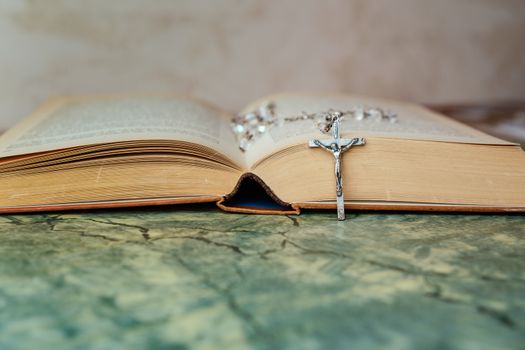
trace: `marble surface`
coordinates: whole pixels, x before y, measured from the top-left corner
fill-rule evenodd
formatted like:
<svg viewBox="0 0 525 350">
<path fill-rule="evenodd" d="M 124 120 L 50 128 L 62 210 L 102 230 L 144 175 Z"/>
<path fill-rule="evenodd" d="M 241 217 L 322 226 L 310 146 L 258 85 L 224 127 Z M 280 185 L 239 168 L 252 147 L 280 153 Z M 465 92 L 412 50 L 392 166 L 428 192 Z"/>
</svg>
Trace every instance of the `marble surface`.
<svg viewBox="0 0 525 350">
<path fill-rule="evenodd" d="M 51 96 L 89 94 L 173 92 L 197 96 L 235 112 L 256 98 L 280 91 L 333 91 L 363 94 L 426 103 L 480 102 L 507 99 L 523 99 L 525 68 L 525 1 L 517 0 L 425 0 L 326 0 L 322 1 L 310 0 L 203 0 L 195 1 L 173 0 L 0 0 L 0 129 L 7 129 Z"/>
<path fill-rule="evenodd" d="M 284 349 L 523 349 L 525 340 L 525 217 L 518 215 L 452 215 L 364 213 L 352 214 L 347 222 L 337 222 L 331 212 L 309 212 L 295 217 L 225 214 L 211 207 L 179 207 L 163 209 L 7 216 L 0 216 L 0 349 L 116 349 L 207 349 Z"/>
</svg>

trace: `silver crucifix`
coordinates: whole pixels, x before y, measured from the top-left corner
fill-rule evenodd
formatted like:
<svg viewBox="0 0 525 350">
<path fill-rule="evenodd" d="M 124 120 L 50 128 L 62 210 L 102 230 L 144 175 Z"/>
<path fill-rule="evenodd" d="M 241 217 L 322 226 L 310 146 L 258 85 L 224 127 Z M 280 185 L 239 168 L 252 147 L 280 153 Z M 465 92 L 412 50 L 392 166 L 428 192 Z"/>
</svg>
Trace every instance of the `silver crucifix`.
<svg viewBox="0 0 525 350">
<path fill-rule="evenodd" d="M 345 214 L 342 175 L 341 174 L 341 157 L 342 153 L 350 149 L 352 146 L 365 145 L 365 138 L 342 139 L 340 138 L 339 125 L 342 114 L 341 112 L 334 111 L 328 113 L 329 124 L 328 128 L 325 128 L 326 132 L 332 129 L 333 140 L 317 140 L 317 139 L 309 141 L 309 147 L 320 147 L 332 153 L 335 159 L 336 194 L 338 220 L 345 220 Z"/>
</svg>

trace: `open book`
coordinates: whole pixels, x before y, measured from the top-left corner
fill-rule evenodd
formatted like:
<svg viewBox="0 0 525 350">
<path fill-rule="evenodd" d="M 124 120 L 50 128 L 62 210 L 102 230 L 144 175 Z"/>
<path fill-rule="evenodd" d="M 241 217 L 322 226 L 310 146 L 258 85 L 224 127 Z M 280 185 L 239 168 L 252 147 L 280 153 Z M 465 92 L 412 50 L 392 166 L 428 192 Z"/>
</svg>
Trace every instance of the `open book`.
<svg viewBox="0 0 525 350">
<path fill-rule="evenodd" d="M 311 120 L 301 120 L 273 126 L 243 153 L 231 128 L 232 114 L 194 99 L 169 96 L 114 96 L 110 97 L 55 98 L 51 100 L 0 138 L 0 212 L 21 212 L 184 203 L 215 202 L 223 209 L 237 212 L 298 213 L 301 208 L 335 208 L 334 157 L 324 150 L 308 147 L 308 140 L 329 137 L 320 133 Z M 476 211 L 525 211 L 525 155 L 519 146 L 487 135 L 420 106 L 388 100 L 348 95 L 323 95 L 284 94 L 266 97 L 247 106 L 243 112 L 255 111 L 262 103 L 273 102 L 277 119 L 331 109 L 347 110 L 355 106 L 372 106 L 395 112 L 398 116 L 396 123 L 349 119 L 341 122 L 341 137 L 366 137 L 366 146 L 352 148 L 341 156 L 345 204 L 349 209 Z"/>
</svg>

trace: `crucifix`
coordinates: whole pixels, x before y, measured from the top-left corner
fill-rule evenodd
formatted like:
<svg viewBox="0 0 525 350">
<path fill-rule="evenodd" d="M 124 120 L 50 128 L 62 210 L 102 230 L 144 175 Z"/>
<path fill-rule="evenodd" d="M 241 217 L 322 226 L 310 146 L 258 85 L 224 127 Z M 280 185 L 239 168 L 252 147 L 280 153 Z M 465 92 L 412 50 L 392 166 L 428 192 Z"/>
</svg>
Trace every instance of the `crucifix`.
<svg viewBox="0 0 525 350">
<path fill-rule="evenodd" d="M 341 171 L 341 155 L 352 147 L 354 146 L 365 145 L 365 138 L 340 139 L 339 124 L 343 113 L 336 111 L 329 111 L 326 117 L 327 123 L 324 129 L 327 132 L 332 130 L 332 140 L 318 140 L 316 139 L 309 141 L 309 147 L 313 147 L 315 148 L 319 147 L 331 152 L 335 159 L 336 194 L 337 212 L 338 220 L 345 220 L 345 211 L 344 204 L 343 185 Z"/>
</svg>

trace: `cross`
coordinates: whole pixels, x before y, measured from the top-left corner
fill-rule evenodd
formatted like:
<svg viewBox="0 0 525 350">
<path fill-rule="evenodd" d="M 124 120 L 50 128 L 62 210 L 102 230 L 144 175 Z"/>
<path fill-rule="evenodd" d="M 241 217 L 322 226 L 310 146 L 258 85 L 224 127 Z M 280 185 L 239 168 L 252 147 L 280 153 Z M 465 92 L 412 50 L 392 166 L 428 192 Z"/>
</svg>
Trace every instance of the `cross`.
<svg viewBox="0 0 525 350">
<path fill-rule="evenodd" d="M 354 146 L 365 145 L 365 138 L 341 139 L 340 137 L 339 130 L 340 114 L 333 114 L 332 134 L 333 138 L 332 140 L 318 140 L 316 139 L 309 141 L 309 147 L 313 147 L 315 148 L 319 147 L 331 152 L 335 159 L 336 194 L 337 204 L 337 210 L 338 220 L 345 220 L 345 211 L 344 204 L 343 187 L 341 171 L 341 154 Z"/>
</svg>

